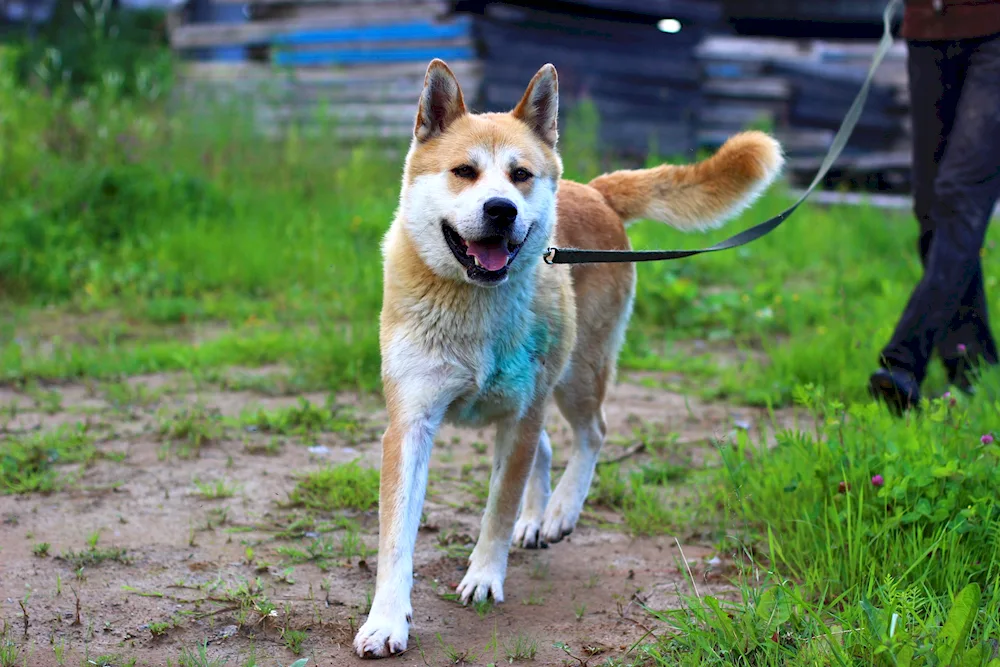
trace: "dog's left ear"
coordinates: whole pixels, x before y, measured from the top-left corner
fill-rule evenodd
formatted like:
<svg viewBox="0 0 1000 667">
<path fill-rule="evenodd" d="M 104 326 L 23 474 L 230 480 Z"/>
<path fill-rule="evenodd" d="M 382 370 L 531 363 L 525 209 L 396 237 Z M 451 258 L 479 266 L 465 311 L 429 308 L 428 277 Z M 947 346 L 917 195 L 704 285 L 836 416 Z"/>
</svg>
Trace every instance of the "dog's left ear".
<svg viewBox="0 0 1000 667">
<path fill-rule="evenodd" d="M 441 59 L 435 59 L 429 64 L 425 77 L 424 87 L 421 94 L 415 123 L 414 134 L 418 141 L 426 141 L 443 133 L 452 122 L 466 113 L 463 95 L 457 80 L 448 66 Z"/>
<path fill-rule="evenodd" d="M 554 147 L 558 138 L 557 118 L 558 114 L 558 82 L 556 68 L 551 64 L 546 64 L 535 74 L 528 86 L 521 100 L 512 112 L 512 116 L 527 124 L 539 137 L 549 145 Z"/>
</svg>

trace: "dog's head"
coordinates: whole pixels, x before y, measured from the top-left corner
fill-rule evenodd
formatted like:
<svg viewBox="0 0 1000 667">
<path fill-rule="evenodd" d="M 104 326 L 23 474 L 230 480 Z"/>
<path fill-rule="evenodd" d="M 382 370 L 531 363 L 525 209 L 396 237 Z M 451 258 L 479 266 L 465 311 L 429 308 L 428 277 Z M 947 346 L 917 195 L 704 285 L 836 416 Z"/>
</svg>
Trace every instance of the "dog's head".
<svg viewBox="0 0 1000 667">
<path fill-rule="evenodd" d="M 401 201 L 405 228 L 423 262 L 438 276 L 485 286 L 497 286 L 533 268 L 546 249 L 555 221 L 555 192 L 563 168 L 556 149 L 558 101 L 557 73 L 553 65 L 545 65 L 535 74 L 518 105 L 508 113 L 469 114 L 458 81 L 444 62 L 434 59 L 428 68 L 416 115 L 414 135 L 406 161 Z"/>
</svg>

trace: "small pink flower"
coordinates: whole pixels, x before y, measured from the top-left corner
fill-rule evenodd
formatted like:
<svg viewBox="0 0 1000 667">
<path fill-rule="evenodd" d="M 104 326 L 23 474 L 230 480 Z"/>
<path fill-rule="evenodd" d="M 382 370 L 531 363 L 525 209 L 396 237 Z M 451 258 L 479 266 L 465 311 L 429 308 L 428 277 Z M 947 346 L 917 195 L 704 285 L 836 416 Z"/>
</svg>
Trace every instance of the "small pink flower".
<svg viewBox="0 0 1000 667">
<path fill-rule="evenodd" d="M 871 478 L 871 482 L 873 486 L 878 487 L 882 487 L 884 484 L 884 479 L 882 475 L 876 474 Z"/>
<path fill-rule="evenodd" d="M 995 439 L 993 435 L 988 433 L 981 436 L 981 443 L 984 445 L 988 445 L 993 444 Z"/>
<path fill-rule="evenodd" d="M 962 355 L 966 354 L 967 350 L 967 346 L 964 344 L 959 343 L 957 346 L 957 352 Z"/>
</svg>

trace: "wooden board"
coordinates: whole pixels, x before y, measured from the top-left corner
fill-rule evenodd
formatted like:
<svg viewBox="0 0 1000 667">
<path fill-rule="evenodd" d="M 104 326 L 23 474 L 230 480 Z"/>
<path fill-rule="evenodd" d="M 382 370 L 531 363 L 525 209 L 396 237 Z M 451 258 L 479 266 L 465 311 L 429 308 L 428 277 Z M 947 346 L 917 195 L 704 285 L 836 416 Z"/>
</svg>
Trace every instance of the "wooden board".
<svg viewBox="0 0 1000 667">
<path fill-rule="evenodd" d="M 588 88 L 582 91 L 560 85 L 560 103 L 570 103 L 582 99 L 594 100 L 603 113 L 611 114 L 615 117 L 646 116 L 661 117 L 700 107 L 701 97 L 696 91 L 669 90 L 660 95 L 653 91 L 636 90 L 636 95 L 630 97 L 615 95 L 613 91 L 596 88 Z M 484 93 L 489 100 L 511 105 L 516 104 L 523 94 L 530 78 L 520 77 L 516 83 L 499 83 L 489 80 L 484 83 Z"/>
<path fill-rule="evenodd" d="M 769 123 L 777 123 L 779 115 L 773 107 L 752 104 L 732 105 L 707 105 L 699 111 L 699 121 L 702 126 L 744 128 L 762 120 Z"/>
<path fill-rule="evenodd" d="M 306 69 L 286 68 L 265 64 L 249 63 L 187 62 L 180 65 L 181 78 L 185 79 L 219 83 L 252 79 L 282 79 L 317 84 L 334 85 L 366 85 L 370 82 L 396 81 L 418 79 L 422 82 L 427 68 L 427 62 L 379 63 L 366 63 L 343 67 L 322 67 Z M 465 78 L 479 75 L 483 69 L 480 63 L 473 62 L 457 62 L 449 66 L 461 83 Z"/>
<path fill-rule="evenodd" d="M 897 194 L 821 191 L 815 191 L 810 200 L 813 204 L 832 205 L 870 206 L 883 209 L 911 211 L 914 206 L 912 196 Z M 1000 202 L 993 211 L 993 217 L 1000 219 Z M 794 189 L 789 193 L 798 199 L 804 191 Z"/>
<path fill-rule="evenodd" d="M 391 11 L 398 7 L 404 7 L 422 3 L 426 0 L 212 0 L 219 4 L 247 4 L 270 5 L 305 4 L 310 4 L 348 9 L 359 9 L 365 7 L 380 8 L 384 11 Z"/>
<path fill-rule="evenodd" d="M 786 79 L 779 77 L 753 77 L 755 78 L 724 80 L 711 80 L 704 82 L 703 91 L 706 95 L 729 98 L 786 100 L 791 96 L 792 90 L 791 86 Z"/>
<path fill-rule="evenodd" d="M 675 52 L 667 47 L 659 51 L 651 49 L 628 49 L 625 45 L 609 48 L 587 45 L 586 40 L 563 37 L 498 24 L 490 25 L 485 24 L 476 29 L 484 45 L 487 73 L 495 64 L 499 67 L 520 65 L 523 70 L 533 73 L 543 64 L 551 62 L 560 70 L 573 70 L 613 77 L 645 78 L 651 80 L 670 81 L 677 84 L 697 85 L 700 78 L 697 65 L 693 58 L 685 57 L 685 51 Z"/>
<path fill-rule="evenodd" d="M 466 16 L 453 19 L 443 20 L 428 20 L 424 19 L 404 22 L 394 22 L 368 26 L 354 26 L 326 28 L 314 25 L 308 28 L 284 33 L 276 36 L 271 40 L 271 44 L 292 45 L 319 44 L 361 44 L 397 42 L 438 41 L 470 37 L 471 31 L 471 23 Z"/>
<path fill-rule="evenodd" d="M 318 121 L 322 119 L 337 125 L 407 126 L 411 131 L 415 121 L 416 104 L 379 104 L 357 103 L 341 103 L 329 106 L 318 104 L 281 104 L 262 107 L 270 118 L 281 121 L 295 120 L 300 121 Z"/>
<path fill-rule="evenodd" d="M 342 28 L 382 27 L 421 21 L 430 22 L 443 17 L 447 10 L 447 4 L 443 2 L 423 0 L 422 2 L 389 9 L 376 7 L 327 8 L 321 13 L 239 23 L 188 23 L 179 25 L 170 31 L 169 36 L 171 47 L 178 49 L 226 45 L 245 45 L 267 43 L 276 37 L 309 29 L 322 30 Z"/>
<path fill-rule="evenodd" d="M 338 124 L 329 119 L 325 122 L 315 117 L 289 118 L 287 114 L 276 113 L 270 110 L 262 109 L 256 115 L 256 126 L 269 135 L 275 136 L 288 131 L 290 127 L 296 127 L 304 134 L 310 130 L 317 134 L 338 139 L 355 140 L 366 140 L 375 139 L 394 142 L 408 141 L 412 137 L 413 123 L 391 125 L 363 124 Z"/>
<path fill-rule="evenodd" d="M 892 152 L 873 152 L 850 155 L 841 155 L 834 164 L 837 169 L 844 170 L 848 169 L 858 171 L 875 171 L 897 169 L 909 169 L 912 163 L 911 155 L 907 152 L 894 151 Z M 806 157 L 788 160 L 788 170 L 799 172 L 817 172 L 822 162 L 822 157 Z"/>
<path fill-rule="evenodd" d="M 561 4 L 582 6 L 646 16 L 657 19 L 664 18 L 674 18 L 709 24 L 719 23 L 723 20 L 722 2 L 710 0 L 567 0 Z"/>
<path fill-rule="evenodd" d="M 639 48 L 651 48 L 661 52 L 665 49 L 686 51 L 693 59 L 693 50 L 706 33 L 699 29 L 684 30 L 675 34 L 666 34 L 658 30 L 653 22 L 639 23 L 604 20 L 581 16 L 500 4 L 491 4 L 487 8 L 484 18 L 476 23 L 484 26 L 515 28 L 513 33 L 515 41 L 532 41 L 532 37 L 543 37 L 547 40 L 540 44 L 554 44 L 584 43 L 591 49 L 609 49 L 616 52 L 634 52 Z"/>
<path fill-rule="evenodd" d="M 702 60 L 720 59 L 725 60 L 760 62 L 774 60 L 797 60 L 810 58 L 808 45 L 794 40 L 744 37 L 720 35 L 708 35 L 696 47 L 695 55 Z"/>
<path fill-rule="evenodd" d="M 416 108 L 423 81 L 412 80 L 403 85 L 393 83 L 373 84 L 364 87 L 356 86 L 337 86 L 315 85 L 284 81 L 252 82 L 228 82 L 223 89 L 233 94 L 247 97 L 250 103 L 260 102 L 264 103 L 277 102 L 304 105 L 348 104 L 359 103 L 371 104 L 402 103 Z M 218 86 L 203 82 L 183 80 L 178 85 L 178 89 L 184 92 L 201 93 L 223 90 Z M 473 88 L 477 87 L 477 82 L 469 81 L 466 87 Z"/>
<path fill-rule="evenodd" d="M 279 66 L 290 66 L 307 67 L 358 64 L 375 62 L 384 63 L 418 62 L 425 64 L 436 58 L 451 62 L 474 59 L 476 54 L 471 45 L 457 46 L 416 46 L 409 48 L 332 49 L 325 49 L 313 51 L 278 51 L 272 53 L 272 61 Z"/>
<path fill-rule="evenodd" d="M 460 48 L 473 51 L 473 40 L 466 36 L 445 39 L 366 41 L 347 43 L 328 42 L 322 41 L 323 35 L 316 35 L 316 40 L 303 39 L 288 43 L 276 43 L 271 45 L 271 53 L 317 53 L 322 52 L 334 54 L 356 54 L 362 63 L 371 61 L 368 54 L 404 52 L 422 50 L 440 50 L 444 52 Z M 408 62 L 418 58 L 406 58 Z M 349 59 L 344 62 L 356 62 Z M 431 60 L 427 59 L 425 64 Z"/>
<path fill-rule="evenodd" d="M 606 150 L 616 153 L 642 157 L 654 149 L 657 156 L 670 158 L 689 154 L 696 149 L 696 135 L 693 127 L 690 123 L 638 122 L 626 123 L 602 123 L 599 132 L 601 141 Z"/>
</svg>

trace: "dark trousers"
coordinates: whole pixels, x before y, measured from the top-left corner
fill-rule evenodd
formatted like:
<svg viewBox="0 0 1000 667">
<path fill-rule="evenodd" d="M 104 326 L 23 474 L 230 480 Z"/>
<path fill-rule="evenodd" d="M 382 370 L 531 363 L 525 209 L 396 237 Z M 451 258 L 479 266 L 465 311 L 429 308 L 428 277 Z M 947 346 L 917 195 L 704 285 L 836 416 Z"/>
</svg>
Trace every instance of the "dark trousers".
<svg viewBox="0 0 1000 667">
<path fill-rule="evenodd" d="M 913 172 L 914 210 L 920 225 L 919 250 L 925 273 L 914 289 L 889 343 L 882 351 L 882 366 L 909 371 L 922 383 L 931 354 L 936 348 L 953 380 L 960 382 L 967 362 L 997 363 L 997 347 L 990 330 L 980 255 L 992 212 L 1000 195 L 1000 34 L 991 37 L 947 42 L 912 42 L 908 43 L 913 138 Z"/>
</svg>

